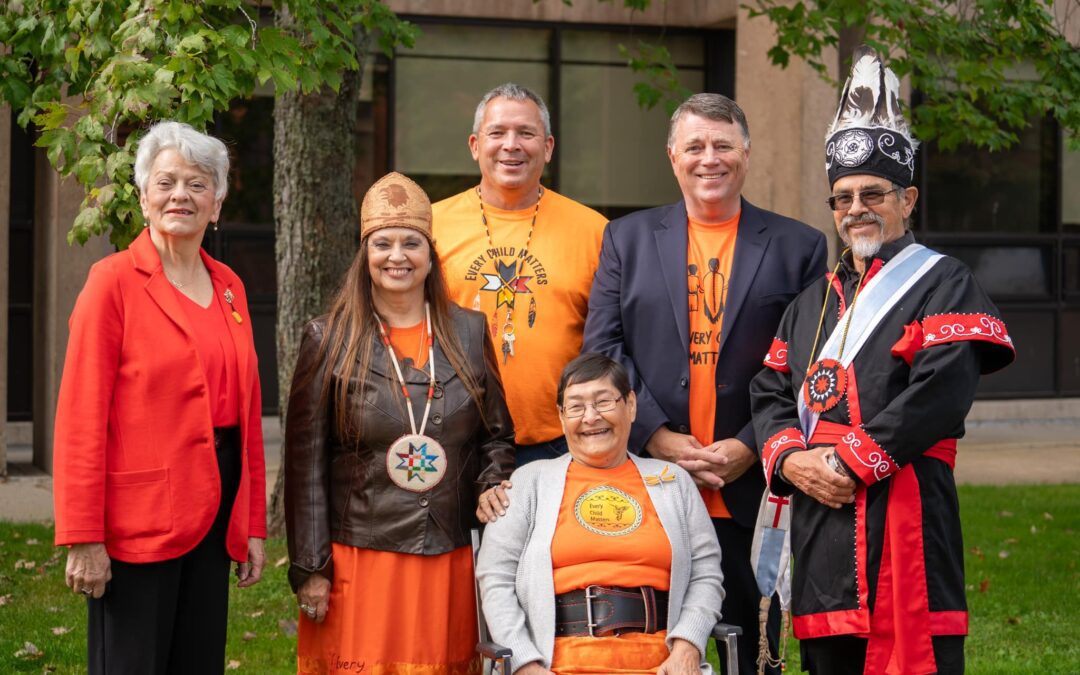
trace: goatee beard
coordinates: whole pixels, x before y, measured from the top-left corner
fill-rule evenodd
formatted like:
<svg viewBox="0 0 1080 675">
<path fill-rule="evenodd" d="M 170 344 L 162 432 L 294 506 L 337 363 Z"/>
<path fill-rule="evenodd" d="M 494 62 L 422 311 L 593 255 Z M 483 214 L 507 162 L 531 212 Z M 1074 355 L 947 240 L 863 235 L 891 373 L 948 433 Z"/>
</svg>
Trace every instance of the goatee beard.
<svg viewBox="0 0 1080 675">
<path fill-rule="evenodd" d="M 841 238 L 850 248 L 852 254 L 855 258 L 866 260 L 877 254 L 883 245 L 885 223 L 883 218 L 875 213 L 869 212 L 858 217 L 850 216 L 845 217 L 841 223 Z M 871 237 L 852 237 L 847 230 L 851 225 L 873 224 L 878 227 L 878 235 Z"/>
<path fill-rule="evenodd" d="M 850 248 L 853 255 L 857 258 L 865 260 L 870 258 L 877 254 L 881 248 L 882 242 L 880 237 L 870 238 L 860 237 L 851 243 Z"/>
</svg>

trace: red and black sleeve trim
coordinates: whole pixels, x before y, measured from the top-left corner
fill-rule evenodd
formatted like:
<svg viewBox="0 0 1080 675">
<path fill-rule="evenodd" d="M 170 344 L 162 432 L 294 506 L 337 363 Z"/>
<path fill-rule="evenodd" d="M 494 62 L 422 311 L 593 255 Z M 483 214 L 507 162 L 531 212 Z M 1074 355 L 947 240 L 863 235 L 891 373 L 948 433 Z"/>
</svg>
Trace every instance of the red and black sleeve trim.
<svg viewBox="0 0 1080 675">
<path fill-rule="evenodd" d="M 805 437 L 802 431 L 791 426 L 778 432 L 764 442 L 762 449 L 762 460 L 767 484 L 771 485 L 776 466 L 776 461 L 784 451 L 794 449 L 803 450 L 807 448 Z"/>
<path fill-rule="evenodd" d="M 1006 347 L 1015 352 L 1014 346 L 1003 321 L 987 314 L 973 313 L 971 314 L 945 314 L 931 315 L 924 318 L 922 324 L 924 337 L 923 346 L 928 347 L 938 344 L 963 341 L 982 341 Z"/>
<path fill-rule="evenodd" d="M 864 484 L 869 485 L 877 482 L 887 477 L 898 470 L 898 464 L 859 426 L 854 428 L 842 437 L 835 447 L 837 452 L 848 468 L 855 473 Z"/>
<path fill-rule="evenodd" d="M 788 344 L 778 338 L 774 338 L 771 346 L 763 361 L 764 365 L 777 371 L 787 374 L 791 372 L 788 362 Z"/>
</svg>

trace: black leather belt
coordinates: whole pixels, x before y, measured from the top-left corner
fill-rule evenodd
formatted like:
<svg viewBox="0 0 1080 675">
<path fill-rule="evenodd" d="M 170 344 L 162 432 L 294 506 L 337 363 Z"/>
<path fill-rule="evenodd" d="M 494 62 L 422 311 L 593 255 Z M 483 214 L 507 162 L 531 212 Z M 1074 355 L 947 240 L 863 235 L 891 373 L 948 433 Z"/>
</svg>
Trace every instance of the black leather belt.
<svg viewBox="0 0 1080 675">
<path fill-rule="evenodd" d="M 654 633 L 667 628 L 668 592 L 657 591 L 651 587 L 607 587 L 595 585 L 555 596 L 556 610 L 555 637 L 618 635 L 631 632 Z"/>
</svg>

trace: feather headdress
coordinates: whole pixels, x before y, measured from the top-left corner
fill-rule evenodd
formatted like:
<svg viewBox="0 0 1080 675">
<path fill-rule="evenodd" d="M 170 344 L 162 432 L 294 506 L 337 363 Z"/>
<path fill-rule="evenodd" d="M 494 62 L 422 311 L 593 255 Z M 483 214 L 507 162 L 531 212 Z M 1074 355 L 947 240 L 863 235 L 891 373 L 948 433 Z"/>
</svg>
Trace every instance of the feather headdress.
<svg viewBox="0 0 1080 675">
<path fill-rule="evenodd" d="M 853 174 L 870 174 L 887 178 L 902 186 L 910 186 L 913 180 L 915 151 L 919 143 L 912 137 L 899 103 L 899 80 L 871 49 L 864 46 L 855 51 L 851 73 L 845 84 L 836 115 L 826 135 L 826 164 L 830 185 L 843 176 Z"/>
</svg>

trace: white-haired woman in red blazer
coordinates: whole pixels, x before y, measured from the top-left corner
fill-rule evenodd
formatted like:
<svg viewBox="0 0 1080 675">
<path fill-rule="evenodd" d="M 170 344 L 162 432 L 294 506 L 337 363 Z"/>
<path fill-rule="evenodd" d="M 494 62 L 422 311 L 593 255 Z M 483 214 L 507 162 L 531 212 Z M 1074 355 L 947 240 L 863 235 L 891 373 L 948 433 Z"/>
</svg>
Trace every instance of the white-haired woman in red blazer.
<svg viewBox="0 0 1080 675">
<path fill-rule="evenodd" d="M 88 597 L 88 672 L 197 673 L 223 672 L 230 561 L 238 561 L 239 587 L 258 582 L 265 559 L 265 488 L 260 388 L 244 286 L 230 268 L 210 258 L 200 247 L 207 225 L 217 221 L 226 192 L 229 161 L 224 143 L 177 122 L 164 122 L 154 125 L 140 141 L 134 169 L 146 228 L 129 247 L 94 264 L 70 318 L 70 333 L 57 410 L 54 452 L 54 497 L 57 545 L 69 546 L 66 579 L 72 590 Z"/>
</svg>

